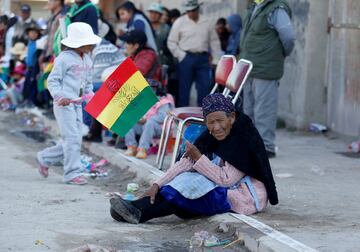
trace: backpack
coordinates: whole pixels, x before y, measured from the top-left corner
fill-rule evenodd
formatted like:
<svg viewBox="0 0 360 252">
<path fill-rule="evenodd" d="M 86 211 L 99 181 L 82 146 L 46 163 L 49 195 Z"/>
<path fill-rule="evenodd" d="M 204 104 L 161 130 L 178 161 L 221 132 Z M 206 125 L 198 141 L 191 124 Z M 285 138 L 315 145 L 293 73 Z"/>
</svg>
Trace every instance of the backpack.
<svg viewBox="0 0 360 252">
<path fill-rule="evenodd" d="M 93 3 L 89 2 L 79 8 L 76 4 L 73 4 L 65 16 L 59 20 L 60 25 L 54 35 L 54 40 L 53 49 L 55 56 L 58 56 L 61 51 L 61 40 L 66 37 L 66 34 L 67 28 L 71 23 L 71 18 L 72 18 L 88 7 L 92 6 L 96 8 L 99 17 L 99 11 L 97 7 Z"/>
</svg>

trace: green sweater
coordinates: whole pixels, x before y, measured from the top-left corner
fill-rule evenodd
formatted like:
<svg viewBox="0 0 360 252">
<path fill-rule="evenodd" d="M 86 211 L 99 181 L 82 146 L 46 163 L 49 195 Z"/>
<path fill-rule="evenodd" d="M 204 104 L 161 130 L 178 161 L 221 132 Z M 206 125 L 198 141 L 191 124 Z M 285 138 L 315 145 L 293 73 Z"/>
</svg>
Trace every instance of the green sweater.
<svg viewBox="0 0 360 252">
<path fill-rule="evenodd" d="M 250 76 L 254 78 L 269 80 L 278 80 L 283 76 L 284 68 L 284 62 L 285 58 L 282 45 L 277 32 L 275 29 L 271 29 L 268 24 L 268 17 L 275 9 L 280 7 L 284 9 L 291 18 L 291 11 L 286 1 L 284 0 L 265 0 L 251 19 L 252 13 L 255 7 L 254 3 L 248 10 L 245 19 L 243 31 L 241 38 L 241 58 L 252 61 L 253 63 L 253 69 Z"/>
</svg>

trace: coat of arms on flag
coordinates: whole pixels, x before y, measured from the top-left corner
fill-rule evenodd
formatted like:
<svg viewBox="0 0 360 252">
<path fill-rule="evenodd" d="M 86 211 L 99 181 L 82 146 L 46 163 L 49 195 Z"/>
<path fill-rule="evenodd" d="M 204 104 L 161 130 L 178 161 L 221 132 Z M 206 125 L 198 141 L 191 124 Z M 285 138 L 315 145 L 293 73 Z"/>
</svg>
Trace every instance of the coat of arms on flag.
<svg viewBox="0 0 360 252">
<path fill-rule="evenodd" d="M 120 64 L 114 72 L 110 75 L 87 105 L 85 109 L 88 113 L 106 127 L 121 136 L 124 136 L 158 100 L 152 89 L 130 58 L 128 58 Z"/>
</svg>

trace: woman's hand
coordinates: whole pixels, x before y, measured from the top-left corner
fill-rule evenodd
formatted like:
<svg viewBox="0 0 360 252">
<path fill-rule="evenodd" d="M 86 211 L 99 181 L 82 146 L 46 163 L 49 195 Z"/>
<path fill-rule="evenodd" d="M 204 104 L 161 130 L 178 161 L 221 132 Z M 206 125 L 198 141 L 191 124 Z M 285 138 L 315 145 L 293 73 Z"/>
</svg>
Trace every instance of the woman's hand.
<svg viewBox="0 0 360 252">
<path fill-rule="evenodd" d="M 140 125 L 144 125 L 146 123 L 146 119 L 145 118 L 141 118 L 138 122 Z"/>
<path fill-rule="evenodd" d="M 157 194 L 158 193 L 160 188 L 158 184 L 154 183 L 151 187 L 151 188 L 146 191 L 142 196 L 141 198 L 146 197 L 150 197 L 150 203 L 153 204 L 154 204 L 155 198 Z"/>
<path fill-rule="evenodd" d="M 187 141 L 186 142 L 186 148 L 184 156 L 189 158 L 196 162 L 202 155 L 201 153 L 196 146 Z"/>
<path fill-rule="evenodd" d="M 57 105 L 60 106 L 68 106 L 71 102 L 71 100 L 67 98 L 61 98 L 57 101 Z"/>
</svg>

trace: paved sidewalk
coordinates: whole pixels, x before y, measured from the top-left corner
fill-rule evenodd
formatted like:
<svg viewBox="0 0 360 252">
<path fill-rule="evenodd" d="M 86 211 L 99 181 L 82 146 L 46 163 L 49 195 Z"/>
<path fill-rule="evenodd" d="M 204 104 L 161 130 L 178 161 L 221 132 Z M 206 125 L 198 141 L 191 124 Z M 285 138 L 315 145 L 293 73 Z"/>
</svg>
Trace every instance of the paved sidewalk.
<svg viewBox="0 0 360 252">
<path fill-rule="evenodd" d="M 279 154 L 277 158 L 271 160 L 273 171 L 278 188 L 280 204 L 274 207 L 269 207 L 266 211 L 253 217 L 312 247 L 321 251 L 360 251 L 360 223 L 359 214 L 360 204 L 359 200 L 360 182 L 360 155 L 347 155 L 346 143 L 339 139 L 329 139 L 323 136 L 306 133 L 292 132 L 282 130 L 277 132 L 277 143 L 279 147 Z"/>
</svg>

